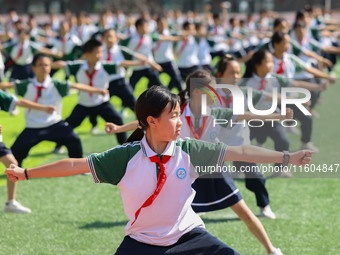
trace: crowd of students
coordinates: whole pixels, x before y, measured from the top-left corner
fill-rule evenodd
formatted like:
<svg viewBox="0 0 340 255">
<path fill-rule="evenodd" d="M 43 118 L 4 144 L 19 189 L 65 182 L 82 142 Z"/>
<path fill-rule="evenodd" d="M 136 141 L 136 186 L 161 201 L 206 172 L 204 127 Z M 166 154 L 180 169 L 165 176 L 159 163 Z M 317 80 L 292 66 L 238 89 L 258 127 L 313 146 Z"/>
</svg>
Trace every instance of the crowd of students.
<svg viewBox="0 0 340 255">
<path fill-rule="evenodd" d="M 224 161 L 231 161 L 239 169 L 247 165 L 256 170 L 246 174 L 246 187 L 254 193 L 261 216 L 273 219 L 277 217 L 272 210 L 264 178 L 255 164 L 264 162 L 304 164 L 310 161 L 311 152 L 318 152 L 318 148 L 312 143 L 312 128 L 318 114 L 315 110 L 321 94 L 336 79 L 329 74 L 336 62 L 336 55 L 340 53 L 339 38 L 340 25 L 318 9 L 309 6 L 296 13 L 296 19 L 291 23 L 274 13 L 262 10 L 257 21 L 251 15 L 242 20 L 237 16 L 229 17 L 224 7 L 221 14 L 211 14 L 208 8 L 204 14 L 173 12 L 154 18 L 145 13 L 140 16 L 120 13 L 114 14 L 107 9 L 95 21 L 82 11 L 75 16 L 68 12 L 59 17 L 52 15 L 50 22 L 39 25 L 33 15 L 25 22 L 12 9 L 9 13 L 9 18 L 3 25 L 0 67 L 3 80 L 7 76 L 9 81 L 0 82 L 0 88 L 6 90 L 13 88 L 22 101 L 1 91 L 1 109 L 15 114 L 15 104 L 25 107 L 25 128 L 9 150 L 1 141 L 0 158 L 7 168 L 8 180 L 8 198 L 4 211 L 19 212 L 31 212 L 16 201 L 14 181 L 42 176 L 51 177 L 91 172 L 95 182 L 106 182 L 117 185 L 122 190 L 124 206 L 130 219 L 126 231 L 126 237 L 116 254 L 130 254 L 142 248 L 134 242 L 163 246 L 172 246 L 187 235 L 187 240 L 193 241 L 197 228 L 203 224 L 197 219 L 191 222 L 188 217 L 193 217 L 191 208 L 198 213 L 231 207 L 247 225 L 269 254 L 282 254 L 271 243 L 261 223 L 249 209 L 232 179 L 229 175 L 219 174 L 213 178 L 190 177 L 196 194 L 183 187 L 183 192 L 189 195 L 173 215 L 183 215 L 173 226 L 186 225 L 186 231 L 181 231 L 176 227 L 171 229 L 160 221 L 151 225 L 147 222 L 153 214 L 151 205 L 158 195 L 162 196 L 162 173 L 167 163 L 159 159 L 151 160 L 151 156 L 159 154 L 164 158 L 175 155 L 185 161 L 188 146 L 198 149 L 197 153 L 205 156 L 215 152 L 219 158 L 212 157 L 207 162 L 220 164 Z M 237 122 L 255 118 L 250 112 L 237 116 L 233 115 L 233 97 L 229 90 L 223 89 L 218 91 L 222 98 L 221 105 L 212 108 L 209 116 L 202 115 L 200 105 L 204 88 L 215 84 L 215 78 L 242 88 L 250 87 L 254 89 L 252 96 L 253 105 L 262 111 L 271 107 L 273 89 L 292 86 L 310 90 L 312 95 L 309 110 L 313 115 L 304 115 L 298 107 L 292 106 L 284 116 L 273 112 L 272 117 L 278 119 L 297 119 L 301 124 L 301 151 L 296 154 L 288 154 L 289 146 L 288 132 L 300 132 L 295 128 L 285 128 L 277 122 L 254 128 L 226 125 L 216 126 L 212 125 L 215 119 L 221 118 Z M 84 160 L 80 138 L 73 130 L 88 116 L 92 125 L 92 132 L 96 129 L 98 115 L 106 121 L 106 130 L 109 135 L 115 133 L 120 147 L 99 156 L 93 155 Z M 21 167 L 31 148 L 43 140 L 56 142 L 56 153 L 64 144 L 72 160 L 59 163 L 65 165 L 65 171 L 56 174 L 56 165 L 25 170 Z M 158 175 L 157 188 L 154 194 L 143 191 L 144 195 L 131 201 L 130 186 L 134 179 L 129 171 L 143 171 L 139 164 L 146 164 L 140 154 L 144 154 L 153 162 L 157 162 Z M 137 121 L 124 125 L 122 116 L 109 101 L 114 94 L 122 99 L 122 105 L 136 111 Z M 68 95 L 70 88 L 79 90 L 78 101 L 70 116 L 63 120 L 61 116 L 62 98 Z M 203 239 L 216 248 L 216 254 L 238 254 L 204 233 L 199 232 Z M 148 90 L 141 95 L 139 108 L 134 97 L 134 90 L 141 77 L 148 78 Z M 250 146 L 251 140 L 256 139 L 258 147 L 263 147 L 267 137 L 273 138 L 276 153 Z M 172 162 L 171 169 L 190 169 L 201 160 L 192 158 L 197 161 L 187 166 Z M 52 78 L 55 70 L 65 69 L 65 81 Z M 162 127 L 167 134 L 171 125 L 176 125 L 175 137 L 160 135 Z M 169 83 L 163 85 L 158 75 L 163 72 L 169 74 Z M 161 122 L 166 114 L 175 115 L 175 123 Z M 173 142 L 178 137 L 192 137 L 206 142 L 196 144 L 196 139 Z M 117 161 L 118 170 L 105 168 L 104 164 Z M 165 204 L 157 202 L 155 209 L 167 210 Z M 290 172 L 277 172 L 276 176 L 291 177 Z M 126 131 L 138 129 L 127 141 Z M 204 82 L 193 87 L 191 83 L 197 78 Z M 152 254 L 160 254 L 150 246 L 145 248 Z M 176 252 L 180 248 L 173 247 L 162 252 Z M 152 235 L 153 231 L 163 231 L 158 238 Z M 80 164 L 67 173 L 70 164 Z M 146 211 L 141 220 L 136 221 L 140 212 Z M 241 64 L 246 63 L 245 73 L 241 74 Z M 77 83 L 71 84 L 68 80 L 72 75 Z M 179 93 L 179 97 L 163 88 Z M 211 137 L 212 129 L 217 135 Z M 164 201 L 171 198 L 163 195 Z M 226 154 L 224 145 L 229 146 Z M 289 162 L 289 155 L 295 159 Z M 152 186 L 151 180 L 144 180 Z"/>
</svg>

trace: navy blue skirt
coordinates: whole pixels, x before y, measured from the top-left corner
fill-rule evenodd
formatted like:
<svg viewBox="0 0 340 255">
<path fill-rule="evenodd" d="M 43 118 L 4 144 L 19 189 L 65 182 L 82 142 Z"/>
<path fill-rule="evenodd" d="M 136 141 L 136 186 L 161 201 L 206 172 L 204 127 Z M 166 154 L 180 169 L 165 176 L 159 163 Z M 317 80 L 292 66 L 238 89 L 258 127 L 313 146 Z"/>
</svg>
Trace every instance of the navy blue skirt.
<svg viewBox="0 0 340 255">
<path fill-rule="evenodd" d="M 197 213 L 202 212 L 206 212 L 224 209 L 229 207 L 235 204 L 241 200 L 242 196 L 239 191 L 230 175 L 226 173 L 216 173 L 209 175 L 205 175 L 197 179 L 192 185 L 193 189 L 197 192 L 192 205 L 193 210 Z"/>
</svg>

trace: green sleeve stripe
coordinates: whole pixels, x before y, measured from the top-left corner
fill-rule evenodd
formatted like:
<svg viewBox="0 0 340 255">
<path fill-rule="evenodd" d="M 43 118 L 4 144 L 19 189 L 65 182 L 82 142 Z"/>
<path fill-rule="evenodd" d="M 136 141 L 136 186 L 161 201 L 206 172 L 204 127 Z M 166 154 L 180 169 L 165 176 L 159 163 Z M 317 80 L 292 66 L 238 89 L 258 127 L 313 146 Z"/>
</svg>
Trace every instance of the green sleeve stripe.
<svg viewBox="0 0 340 255">
<path fill-rule="evenodd" d="M 14 82 L 15 88 L 15 90 L 16 94 L 22 97 L 24 97 L 27 91 L 28 86 L 31 81 L 32 80 L 29 79 L 25 80 L 17 80 Z"/>
<path fill-rule="evenodd" d="M 116 74 L 117 72 L 117 66 L 116 64 L 104 63 L 103 62 L 103 67 L 105 71 L 109 74 Z"/>
</svg>

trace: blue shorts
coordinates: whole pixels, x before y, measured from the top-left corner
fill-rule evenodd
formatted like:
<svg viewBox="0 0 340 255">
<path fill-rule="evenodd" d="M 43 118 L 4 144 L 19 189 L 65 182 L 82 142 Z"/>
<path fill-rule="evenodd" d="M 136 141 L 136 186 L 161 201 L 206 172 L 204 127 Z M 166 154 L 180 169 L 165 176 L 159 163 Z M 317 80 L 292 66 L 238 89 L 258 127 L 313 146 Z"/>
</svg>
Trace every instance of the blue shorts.
<svg viewBox="0 0 340 255">
<path fill-rule="evenodd" d="M 8 154 L 12 154 L 11 150 L 7 148 L 3 142 L 0 142 L 0 157 L 2 157 L 8 155 Z"/>
<path fill-rule="evenodd" d="M 129 236 L 125 236 L 123 241 L 116 251 L 115 255 L 134 255 L 138 254 L 157 255 L 221 255 L 238 255 L 240 254 L 230 247 L 208 232 L 203 228 L 197 227 L 182 236 L 175 244 L 168 246 L 156 246 L 143 243 L 137 241 Z"/>
</svg>

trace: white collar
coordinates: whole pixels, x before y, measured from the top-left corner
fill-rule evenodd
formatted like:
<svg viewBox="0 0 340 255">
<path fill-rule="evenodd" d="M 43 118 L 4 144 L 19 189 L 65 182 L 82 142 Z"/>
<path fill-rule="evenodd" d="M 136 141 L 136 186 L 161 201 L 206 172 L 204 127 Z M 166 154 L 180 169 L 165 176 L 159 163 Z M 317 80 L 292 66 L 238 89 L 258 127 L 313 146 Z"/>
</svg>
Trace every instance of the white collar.
<svg viewBox="0 0 340 255">
<path fill-rule="evenodd" d="M 265 77 L 263 78 L 259 77 L 254 71 L 252 78 L 253 78 L 257 81 L 260 82 L 264 79 L 267 80 L 265 79 L 271 78 L 271 73 L 267 73 Z"/>
<path fill-rule="evenodd" d="M 33 85 L 37 87 L 39 86 L 43 86 L 41 87 L 46 88 L 51 84 L 52 80 L 51 76 L 49 74 L 42 83 L 38 82 L 36 77 L 34 77 L 33 81 Z"/>
<path fill-rule="evenodd" d="M 99 61 L 95 64 L 94 69 L 94 70 L 98 70 L 97 71 L 101 69 L 102 65 L 103 64 Z M 86 60 L 82 66 L 82 69 L 87 70 L 89 70 L 88 60 L 87 62 Z"/>
<path fill-rule="evenodd" d="M 141 141 L 141 144 L 143 152 L 145 156 L 150 157 L 157 155 L 158 155 L 157 153 L 152 150 L 148 144 L 146 139 L 146 135 L 145 134 Z M 175 148 L 175 141 L 171 141 L 169 142 L 168 142 L 167 146 L 163 153 L 160 155 L 163 155 L 174 156 Z"/>
</svg>

